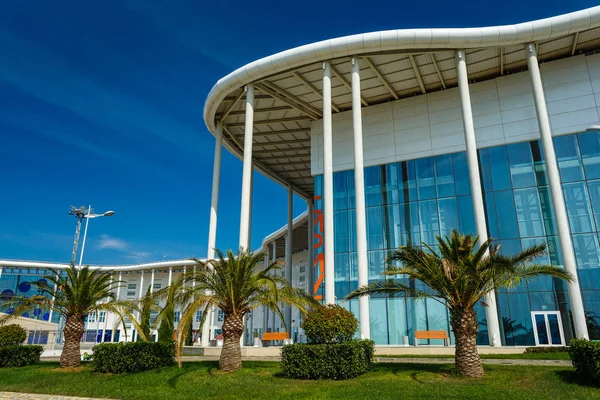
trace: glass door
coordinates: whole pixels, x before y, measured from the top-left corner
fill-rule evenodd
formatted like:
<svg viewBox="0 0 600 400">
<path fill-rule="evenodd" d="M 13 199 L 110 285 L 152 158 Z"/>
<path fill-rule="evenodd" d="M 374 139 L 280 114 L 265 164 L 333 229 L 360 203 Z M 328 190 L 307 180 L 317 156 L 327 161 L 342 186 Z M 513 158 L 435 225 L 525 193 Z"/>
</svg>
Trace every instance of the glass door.
<svg viewBox="0 0 600 400">
<path fill-rule="evenodd" d="M 565 344 L 564 335 L 560 315 L 558 311 L 533 311 L 531 314 L 535 339 L 536 345 L 539 346 L 564 346 Z"/>
</svg>

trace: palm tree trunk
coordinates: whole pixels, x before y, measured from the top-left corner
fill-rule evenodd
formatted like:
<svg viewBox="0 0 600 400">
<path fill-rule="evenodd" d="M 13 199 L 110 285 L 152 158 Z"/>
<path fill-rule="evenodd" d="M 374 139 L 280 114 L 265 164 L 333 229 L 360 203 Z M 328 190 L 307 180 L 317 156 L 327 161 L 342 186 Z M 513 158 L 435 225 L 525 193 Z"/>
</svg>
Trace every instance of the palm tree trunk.
<svg viewBox="0 0 600 400">
<path fill-rule="evenodd" d="M 456 340 L 455 355 L 455 362 L 458 375 L 468 377 L 482 377 L 484 373 L 480 358 L 476 344 L 476 337 L 478 329 L 476 314 L 472 308 L 468 310 L 451 310 L 451 322 Z"/>
<path fill-rule="evenodd" d="M 66 319 L 66 323 L 63 330 L 64 338 L 64 344 L 60 359 L 60 367 L 75 367 L 80 365 L 81 358 L 80 349 L 80 341 L 85 329 L 83 317 L 71 316 Z"/>
<path fill-rule="evenodd" d="M 243 333 L 244 328 L 243 321 L 243 315 L 239 314 L 226 314 L 222 328 L 224 340 L 219 362 L 219 369 L 226 372 L 240 369 L 242 365 L 240 339 Z"/>
</svg>

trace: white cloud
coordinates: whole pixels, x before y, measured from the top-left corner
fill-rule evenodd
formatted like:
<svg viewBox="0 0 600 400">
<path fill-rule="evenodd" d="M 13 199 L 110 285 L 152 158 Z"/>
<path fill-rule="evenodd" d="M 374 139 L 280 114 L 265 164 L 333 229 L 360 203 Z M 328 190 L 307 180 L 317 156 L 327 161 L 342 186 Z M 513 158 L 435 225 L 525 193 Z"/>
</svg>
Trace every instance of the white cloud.
<svg viewBox="0 0 600 400">
<path fill-rule="evenodd" d="M 101 250 L 104 249 L 111 249 L 115 250 L 124 251 L 129 247 L 125 241 L 115 238 L 113 238 L 107 235 L 103 234 L 100 238 L 99 245 L 98 243 L 97 248 Z"/>
<path fill-rule="evenodd" d="M 134 261 L 132 262 L 136 262 L 140 263 L 149 261 L 151 257 L 151 253 L 142 251 L 133 251 L 126 255 L 125 258 Z"/>
</svg>

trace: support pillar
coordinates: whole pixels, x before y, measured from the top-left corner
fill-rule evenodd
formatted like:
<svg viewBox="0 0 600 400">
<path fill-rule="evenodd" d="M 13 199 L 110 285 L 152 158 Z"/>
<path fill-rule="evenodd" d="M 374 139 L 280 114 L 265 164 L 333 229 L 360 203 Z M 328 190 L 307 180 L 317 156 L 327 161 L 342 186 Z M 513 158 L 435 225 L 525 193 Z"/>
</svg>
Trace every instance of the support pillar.
<svg viewBox="0 0 600 400">
<path fill-rule="evenodd" d="M 541 76 L 538 63 L 535 43 L 526 44 L 526 55 L 532 83 L 534 100 L 543 151 L 545 159 L 551 196 L 556 222 L 565 271 L 571 274 L 573 280 L 567 283 L 569 297 L 576 338 L 582 338 L 589 339 L 587 325 L 577 270 L 577 266 L 574 253 L 569 223 L 566 211 L 566 207 L 552 137 Z M 568 324 L 568 321 L 562 322 Z"/>
<path fill-rule="evenodd" d="M 208 243 L 207 260 L 214 260 L 216 244 L 217 219 L 220 182 L 221 155 L 222 149 L 223 124 L 220 120 L 217 124 L 215 135 L 215 142 L 212 185 L 211 208 L 209 227 Z M 208 312 L 201 333 L 201 343 L 202 347 L 208 347 L 210 338 L 210 333 L 213 323 L 213 314 L 212 307 L 209 307 L 207 311 Z M 169 272 L 171 277 L 172 270 Z"/>
<path fill-rule="evenodd" d="M 293 251 L 293 188 L 290 184 L 288 188 L 287 233 L 285 242 L 286 246 L 285 253 L 286 262 L 285 271 L 285 278 L 288 284 L 292 285 Z M 284 305 L 285 309 L 284 315 L 285 319 L 285 323 L 288 334 L 292 337 L 292 307 L 289 305 Z"/>
<path fill-rule="evenodd" d="M 155 272 L 155 271 L 153 268 L 151 271 L 151 277 L 150 290 L 152 294 L 154 291 Z"/>
<path fill-rule="evenodd" d="M 324 251 L 325 287 L 324 294 L 325 304 L 335 304 L 334 258 L 334 237 L 333 192 L 332 137 L 331 80 L 331 67 L 330 62 L 323 62 L 323 127 L 324 149 L 324 189 L 323 193 L 324 215 Z"/>
<path fill-rule="evenodd" d="M 360 66 L 357 58 L 352 58 L 352 109 L 354 141 L 354 154 L 356 217 L 357 260 L 358 264 L 358 285 L 359 287 L 368 285 L 367 233 L 366 230 L 366 218 L 364 176 L 363 144 L 362 129 L 362 119 L 360 77 Z M 360 334 L 361 339 L 370 339 L 369 296 L 362 296 L 358 298 L 359 306 Z"/>
<path fill-rule="evenodd" d="M 487 228 L 478 160 L 470 94 L 469 89 L 465 50 L 457 50 L 457 68 L 458 82 L 465 137 L 467 159 L 469 172 L 473 206 L 476 227 L 480 245 L 488 240 Z M 495 291 L 491 291 L 485 296 L 486 310 L 486 315 L 489 339 L 490 346 L 501 346 L 501 341 Z"/>
<path fill-rule="evenodd" d="M 245 120 L 244 143 L 243 172 L 242 183 L 241 210 L 240 221 L 239 244 L 239 250 L 250 251 L 249 241 L 250 207 L 252 169 L 253 122 L 254 114 L 254 84 L 251 83 L 246 86 L 246 103 Z"/>
</svg>

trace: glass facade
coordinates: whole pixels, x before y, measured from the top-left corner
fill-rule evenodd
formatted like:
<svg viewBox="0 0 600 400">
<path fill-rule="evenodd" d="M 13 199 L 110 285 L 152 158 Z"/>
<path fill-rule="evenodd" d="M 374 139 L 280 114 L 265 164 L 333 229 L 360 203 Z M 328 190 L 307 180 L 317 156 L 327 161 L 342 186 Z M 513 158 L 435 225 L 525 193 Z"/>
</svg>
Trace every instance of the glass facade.
<svg viewBox="0 0 600 400">
<path fill-rule="evenodd" d="M 365 168 L 365 187 L 367 226 L 368 268 L 370 281 L 386 279 L 382 273 L 387 255 L 400 245 L 436 244 L 435 235 L 448 235 L 452 228 L 466 234 L 476 232 L 465 152 L 461 152 Z M 543 151 L 538 140 L 494 147 L 479 150 L 479 161 L 489 235 L 500 245 L 503 253 L 509 255 L 535 243 L 547 242 L 549 251 L 539 262 L 561 265 L 562 261 L 546 173 Z M 600 339 L 600 253 L 599 249 L 600 205 L 600 137 L 598 131 L 557 137 L 554 140 L 591 339 Z M 551 278 L 541 278 L 508 291 L 501 288 L 497 295 L 503 345 L 535 345 L 532 311 L 555 311 L 560 314 L 566 341 L 573 336 L 566 284 Z M 406 335 L 412 345 L 415 330 L 446 330 L 451 334 L 447 310 L 434 300 L 418 300 L 402 297 L 391 298 L 375 297 L 370 300 L 371 338 L 379 344 L 402 344 Z M 348 293 L 357 287 L 356 237 L 355 226 L 354 171 L 334 172 L 334 210 L 335 294 L 337 301 L 342 301 Z M 315 176 L 315 222 L 322 211 L 323 176 Z M 480 305 L 477 310 L 480 325 L 479 344 L 488 344 L 484 307 Z M 358 313 L 358 301 L 342 303 L 353 312 Z M 315 246 L 315 258 L 322 254 L 323 246 Z M 324 228 L 315 226 L 316 237 Z M 323 294 L 322 282 L 316 294 Z"/>
<path fill-rule="evenodd" d="M 44 280 L 44 276 L 51 275 L 50 271 L 34 269 L 3 268 L 0 280 L 0 312 L 11 313 L 14 311 L 11 307 L 1 304 L 6 300 L 10 300 L 13 296 L 20 296 L 29 297 L 42 294 L 34 283 L 41 280 Z M 47 321 L 49 320 L 50 314 L 49 310 L 36 308 L 25 312 L 21 315 L 24 317 Z M 57 313 L 53 313 L 51 322 L 58 323 L 60 315 Z"/>
</svg>

